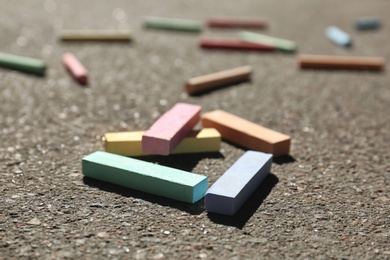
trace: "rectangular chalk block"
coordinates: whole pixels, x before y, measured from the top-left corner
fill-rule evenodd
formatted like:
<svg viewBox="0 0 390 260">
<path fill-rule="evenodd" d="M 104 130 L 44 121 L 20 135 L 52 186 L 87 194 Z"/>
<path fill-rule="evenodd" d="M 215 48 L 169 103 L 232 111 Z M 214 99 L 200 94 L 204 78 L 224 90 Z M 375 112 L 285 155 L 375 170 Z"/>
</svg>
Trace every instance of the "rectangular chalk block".
<svg viewBox="0 0 390 260">
<path fill-rule="evenodd" d="M 180 142 L 178 146 L 172 151 L 172 154 L 195 153 L 216 152 L 220 150 L 221 140 L 221 135 L 216 129 L 210 128 L 205 128 L 200 130 L 194 130 Z M 147 155 L 142 152 L 142 137 L 145 131 L 135 131 L 131 132 L 127 132 L 107 133 L 104 135 L 105 151 L 116 154 L 127 156 L 138 156 Z"/>
<path fill-rule="evenodd" d="M 363 17 L 358 19 L 355 24 L 355 28 L 358 30 L 373 30 L 377 29 L 381 27 L 381 22 L 379 18 L 374 16 L 369 16 L 371 17 Z"/>
<path fill-rule="evenodd" d="M 131 41 L 131 33 L 129 30 L 99 29 L 83 29 L 79 30 L 71 29 L 66 30 L 62 30 L 59 34 L 59 38 L 63 41 Z"/>
<path fill-rule="evenodd" d="M 199 94 L 219 88 L 226 85 L 237 83 L 249 80 L 251 76 L 252 72 L 252 66 L 243 66 L 210 74 L 209 74 L 192 78 L 187 81 L 185 87 L 187 93 L 191 95 L 195 95 Z"/>
<path fill-rule="evenodd" d="M 216 28 L 237 28 L 258 29 L 264 29 L 268 27 L 268 25 L 266 21 L 262 19 L 256 18 L 258 19 L 252 18 L 253 19 L 245 18 L 229 18 L 217 17 L 215 18 L 210 18 L 207 20 L 207 24 L 209 27 Z"/>
<path fill-rule="evenodd" d="M 329 26 L 326 30 L 325 35 L 326 33 L 327 38 L 333 42 L 334 43 L 341 46 L 347 47 L 351 46 L 352 42 L 351 38 L 348 34 L 337 27 L 333 26 Z"/>
<path fill-rule="evenodd" d="M 64 53 L 62 57 L 63 64 L 76 80 L 81 84 L 87 84 L 88 80 L 88 73 L 86 69 L 75 56 L 71 53 Z"/>
<path fill-rule="evenodd" d="M 206 192 L 205 199 L 206 210 L 209 212 L 232 216 L 238 211 L 270 172 L 272 164 L 272 156 L 273 155 L 254 151 L 248 151 L 238 159 Z"/>
<path fill-rule="evenodd" d="M 201 31 L 203 26 L 201 22 L 193 20 L 181 19 L 168 18 L 156 17 L 145 17 L 143 23 L 144 27 L 147 28 L 155 29 L 172 30 L 176 31 L 195 32 L 199 32 Z"/>
<path fill-rule="evenodd" d="M 199 46 L 203 48 L 210 49 L 222 49 L 231 50 L 252 51 L 257 51 L 268 52 L 273 51 L 276 49 L 274 47 L 266 45 L 253 43 L 235 39 L 213 38 L 202 38 L 199 43 Z"/>
<path fill-rule="evenodd" d="M 318 55 L 301 54 L 297 56 L 298 64 L 301 68 L 322 69 L 343 69 L 366 70 L 382 70 L 385 64 L 385 59 L 380 57 L 369 57 L 347 56 Z"/>
<path fill-rule="evenodd" d="M 282 39 L 273 37 L 266 35 L 255 33 L 247 31 L 243 31 L 239 33 L 240 40 L 241 39 L 250 42 L 260 44 L 272 46 L 277 49 L 281 51 L 290 52 L 295 52 L 297 48 L 296 44 L 292 41 Z"/>
<path fill-rule="evenodd" d="M 46 66 L 44 62 L 40 60 L 31 58 L 25 57 L 9 54 L 4 53 L 0 53 L 0 67 L 3 67 L 16 70 L 39 75 L 43 75 L 45 72 Z"/>
<path fill-rule="evenodd" d="M 208 181 L 207 177 L 200 175 L 159 165 L 139 160 L 101 151 L 98 151 L 86 156 L 82 160 L 82 169 L 83 175 L 95 179 L 119 185 L 125 187 L 168 198 L 190 203 L 195 203 L 203 197 L 207 189 Z"/>
<path fill-rule="evenodd" d="M 280 133 L 231 114 L 221 110 L 214 110 L 214 111 L 205 113 L 202 117 L 202 123 L 204 127 L 211 127 L 217 129 L 220 133 L 223 139 L 230 141 L 244 147 L 254 150 L 272 154 L 275 156 L 285 155 L 289 153 L 291 140 L 290 136 Z"/>
<path fill-rule="evenodd" d="M 161 116 L 142 136 L 142 152 L 145 153 L 150 154 L 169 155 L 177 146 L 193 129 L 200 119 L 200 115 L 201 107 L 197 105 L 181 103 L 177 103 L 175 106 Z"/>
</svg>

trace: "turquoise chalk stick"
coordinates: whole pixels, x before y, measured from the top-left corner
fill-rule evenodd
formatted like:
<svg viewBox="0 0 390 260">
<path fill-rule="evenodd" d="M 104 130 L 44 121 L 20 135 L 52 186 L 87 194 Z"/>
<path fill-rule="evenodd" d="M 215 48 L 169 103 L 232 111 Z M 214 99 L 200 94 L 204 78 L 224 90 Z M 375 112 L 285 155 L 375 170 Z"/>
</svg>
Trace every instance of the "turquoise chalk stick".
<svg viewBox="0 0 390 260">
<path fill-rule="evenodd" d="M 254 151 L 248 151 L 238 159 L 207 191 L 205 198 L 206 211 L 231 216 L 235 214 L 252 194 L 269 173 L 271 169 L 272 161 L 272 154 L 268 154 Z"/>
<path fill-rule="evenodd" d="M 82 171 L 84 176 L 108 182 L 133 189 L 173 199 L 190 203 L 194 203 L 201 199 L 206 193 L 208 182 L 208 178 L 205 176 L 184 171 L 163 166 L 135 159 L 109 153 L 98 151 L 86 156 L 82 160 Z"/>
<path fill-rule="evenodd" d="M 39 75 L 43 75 L 45 73 L 45 69 L 46 67 L 44 62 L 40 60 L 31 58 L 25 57 L 9 54 L 4 53 L 0 53 L 0 66 L 25 72 Z"/>
</svg>

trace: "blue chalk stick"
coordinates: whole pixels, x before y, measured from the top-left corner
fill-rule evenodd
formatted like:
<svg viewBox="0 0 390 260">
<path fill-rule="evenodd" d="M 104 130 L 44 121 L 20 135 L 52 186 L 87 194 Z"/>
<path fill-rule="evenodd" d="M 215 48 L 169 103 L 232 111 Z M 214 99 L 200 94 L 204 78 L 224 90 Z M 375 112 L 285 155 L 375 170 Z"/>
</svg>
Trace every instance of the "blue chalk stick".
<svg viewBox="0 0 390 260">
<path fill-rule="evenodd" d="M 381 28 L 381 22 L 379 18 L 377 17 L 362 17 L 357 20 L 355 24 L 355 28 L 358 30 L 369 30 L 378 29 L 380 26 Z"/>
<path fill-rule="evenodd" d="M 331 26 L 326 29 L 326 36 L 333 42 L 338 45 L 345 46 L 349 46 L 352 44 L 351 37 L 345 32 L 338 28 L 334 26 Z"/>
<path fill-rule="evenodd" d="M 236 213 L 269 173 L 271 169 L 272 161 L 272 154 L 268 154 L 254 151 L 248 151 L 243 155 L 207 190 L 205 198 L 206 210 L 210 212 L 231 216 Z"/>
</svg>

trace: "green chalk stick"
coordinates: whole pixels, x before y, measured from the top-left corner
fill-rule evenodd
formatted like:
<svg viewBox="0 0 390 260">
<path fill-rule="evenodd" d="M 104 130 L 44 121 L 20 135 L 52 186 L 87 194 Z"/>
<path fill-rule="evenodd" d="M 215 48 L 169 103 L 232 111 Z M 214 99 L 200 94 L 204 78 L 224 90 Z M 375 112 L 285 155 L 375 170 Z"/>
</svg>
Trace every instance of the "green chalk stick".
<svg viewBox="0 0 390 260">
<path fill-rule="evenodd" d="M 45 64 L 43 61 L 36 59 L 25 57 L 10 54 L 0 53 L 0 66 L 21 71 L 35 74 L 42 75 L 45 73 Z"/>
<path fill-rule="evenodd" d="M 191 20 L 177 19 L 166 18 L 154 17 L 145 17 L 144 20 L 144 27 L 149 28 L 157 29 L 174 30 L 190 32 L 200 32 L 202 29 L 202 23 L 198 21 Z"/>
<path fill-rule="evenodd" d="M 82 160 L 82 167 L 83 175 L 92 178 L 108 182 L 141 191 L 173 199 L 190 203 L 194 203 L 204 197 L 207 189 L 208 182 L 208 178 L 205 176 L 184 171 L 163 166 L 135 159 L 109 153 L 98 151 L 86 156 Z"/>
<path fill-rule="evenodd" d="M 287 40 L 277 38 L 261 34 L 245 31 L 239 32 L 239 36 L 242 40 L 254 43 L 269 45 L 274 47 L 282 51 L 291 52 L 295 52 L 297 48 L 296 44 L 294 42 Z"/>
</svg>

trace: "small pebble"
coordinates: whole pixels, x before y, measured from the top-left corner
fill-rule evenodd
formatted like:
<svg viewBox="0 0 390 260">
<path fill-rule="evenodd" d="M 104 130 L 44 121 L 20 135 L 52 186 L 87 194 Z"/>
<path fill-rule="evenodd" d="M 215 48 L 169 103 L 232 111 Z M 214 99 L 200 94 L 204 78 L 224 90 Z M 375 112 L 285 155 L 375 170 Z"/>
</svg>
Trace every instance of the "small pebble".
<svg viewBox="0 0 390 260">
<path fill-rule="evenodd" d="M 108 238 L 109 236 L 110 235 L 106 232 L 100 232 L 95 235 L 99 238 Z"/>
<path fill-rule="evenodd" d="M 164 257 L 165 256 L 161 253 L 154 255 L 152 259 L 163 259 Z"/>
<path fill-rule="evenodd" d="M 314 218 L 321 220 L 325 220 L 329 218 L 325 215 L 323 214 L 317 214 L 313 216 L 316 217 Z"/>
<path fill-rule="evenodd" d="M 40 225 L 41 223 L 41 221 L 39 219 L 35 218 L 31 219 L 31 220 L 27 222 L 27 224 L 34 225 Z"/>
<path fill-rule="evenodd" d="M 117 255 L 123 252 L 123 250 L 121 249 L 109 249 L 108 252 L 110 255 Z"/>
</svg>

